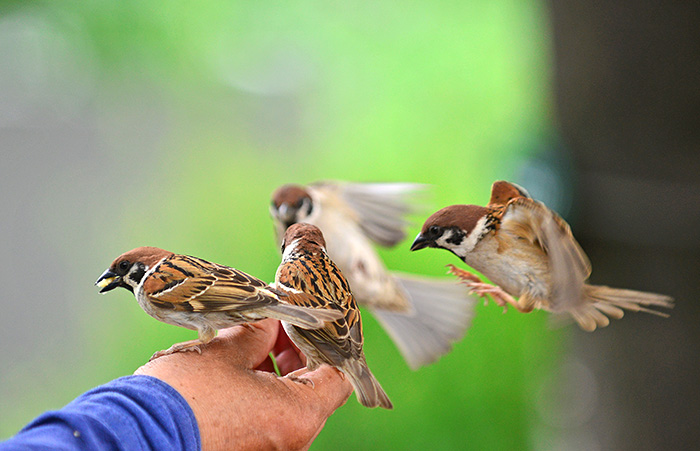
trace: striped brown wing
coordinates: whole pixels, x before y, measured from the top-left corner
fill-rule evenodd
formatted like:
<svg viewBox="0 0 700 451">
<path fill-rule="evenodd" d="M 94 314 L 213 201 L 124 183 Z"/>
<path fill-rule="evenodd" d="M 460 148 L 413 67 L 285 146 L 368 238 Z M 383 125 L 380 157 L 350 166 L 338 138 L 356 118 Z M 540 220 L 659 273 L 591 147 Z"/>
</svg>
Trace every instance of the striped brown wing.
<svg viewBox="0 0 700 451">
<path fill-rule="evenodd" d="M 526 190 L 518 185 L 505 181 L 500 180 L 492 183 L 491 196 L 488 207 L 493 208 L 499 206 L 505 207 L 510 200 L 520 197 L 530 198 L 531 197 Z"/>
<path fill-rule="evenodd" d="M 502 231 L 506 231 L 528 241 L 539 248 L 547 255 L 551 271 L 553 292 L 550 300 L 552 309 L 556 311 L 566 310 L 582 302 L 582 296 L 583 284 L 590 274 L 591 270 L 591 265 L 586 255 L 573 236 L 569 226 L 561 217 L 541 203 L 531 199 L 521 197 L 509 201 L 502 216 L 500 227 Z"/>
<path fill-rule="evenodd" d="M 309 255 L 281 264 L 277 276 L 277 288 L 287 293 L 285 301 L 298 306 L 333 309 L 344 312 L 344 317 L 332 323 L 327 323 L 326 327 L 314 330 L 296 328 L 299 335 L 318 350 L 326 362 L 335 365 L 340 365 L 343 360 L 360 357 L 362 353 L 362 326 L 359 310 L 346 280 L 335 264 L 324 254 L 315 254 L 312 259 Z"/>
<path fill-rule="evenodd" d="M 205 313 L 210 312 L 239 312 L 277 303 L 275 295 L 270 292 L 266 283 L 241 271 L 212 263 L 195 257 L 180 255 L 173 255 L 159 264 L 144 283 L 144 291 L 150 294 L 150 301 L 162 308 Z"/>
</svg>

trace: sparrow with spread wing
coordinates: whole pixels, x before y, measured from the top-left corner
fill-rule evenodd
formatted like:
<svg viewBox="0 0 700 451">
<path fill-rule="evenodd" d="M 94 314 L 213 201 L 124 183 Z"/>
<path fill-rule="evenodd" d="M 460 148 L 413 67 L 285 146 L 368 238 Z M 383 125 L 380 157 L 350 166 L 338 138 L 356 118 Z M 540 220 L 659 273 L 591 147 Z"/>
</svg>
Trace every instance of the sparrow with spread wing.
<svg viewBox="0 0 700 451">
<path fill-rule="evenodd" d="M 361 316 L 349 285 L 340 270 L 326 254 L 324 236 L 316 226 L 300 223 L 291 226 L 286 230 L 282 244 L 283 258 L 276 274 L 275 287 L 287 295 L 286 300 L 292 304 L 313 309 L 323 309 L 334 312 L 341 312 L 343 316 L 324 327 L 312 330 L 303 328 L 283 320 L 282 324 L 289 337 L 307 358 L 307 368 L 313 370 L 323 364 L 331 365 L 347 376 L 354 388 L 359 402 L 366 407 L 380 407 L 392 409 L 392 403 L 368 367 L 363 350 L 363 337 Z"/>
<path fill-rule="evenodd" d="M 412 211 L 411 200 L 426 186 L 409 183 L 363 183 L 321 182 L 306 186 L 286 185 L 279 188 L 272 195 L 271 212 L 279 241 L 290 225 L 302 222 L 310 223 L 320 228 L 326 238 L 328 254 L 344 273 L 359 304 L 372 312 L 393 340 L 409 366 L 414 369 L 434 361 L 451 349 L 451 343 L 463 337 L 473 314 L 474 299 L 461 287 L 452 281 L 389 272 L 374 248 L 373 243 L 388 247 L 394 246 L 405 238 L 408 224 L 406 217 Z"/>
<path fill-rule="evenodd" d="M 166 350 L 155 353 L 151 359 L 180 351 L 195 350 L 201 353 L 200 346 L 209 342 L 216 336 L 216 330 L 269 318 L 283 320 L 298 327 L 311 329 L 323 327 L 328 321 L 333 321 L 341 317 L 340 313 L 327 310 L 290 305 L 285 302 L 286 295 L 260 280 L 241 271 L 194 257 L 176 254 L 154 247 L 140 247 L 120 255 L 95 283 L 104 293 L 118 287 L 126 288 L 134 294 L 140 306 L 151 316 L 166 323 L 198 331 L 198 339 L 176 344 Z"/>
<path fill-rule="evenodd" d="M 413 251 L 429 247 L 446 249 L 491 280 L 496 286 L 484 283 L 475 275 L 451 265 L 451 272 L 459 277 L 477 294 L 485 297 L 490 294 L 498 304 L 505 307 L 510 304 L 523 313 L 537 309 L 570 314 L 584 330 L 591 331 L 609 325 L 609 318 L 621 319 L 625 310 L 647 312 L 662 316 L 668 315 L 653 309 L 660 307 L 669 308 L 673 306 L 673 299 L 665 295 L 586 284 L 592 270 L 589 260 L 573 236 L 569 226 L 561 217 L 540 202 L 533 200 L 523 188 L 505 181 L 496 181 L 492 187 L 491 200 L 486 207 L 471 205 L 452 205 L 439 210 L 428 218 L 411 247 Z"/>
</svg>

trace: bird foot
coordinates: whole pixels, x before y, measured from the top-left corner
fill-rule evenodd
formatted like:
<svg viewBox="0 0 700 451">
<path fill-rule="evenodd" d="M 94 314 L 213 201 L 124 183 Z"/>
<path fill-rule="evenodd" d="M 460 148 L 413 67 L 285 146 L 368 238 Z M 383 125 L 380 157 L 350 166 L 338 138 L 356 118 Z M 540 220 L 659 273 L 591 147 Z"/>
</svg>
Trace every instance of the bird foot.
<svg viewBox="0 0 700 451">
<path fill-rule="evenodd" d="M 291 374 L 288 374 L 286 377 L 295 382 L 300 383 L 306 385 L 310 385 L 312 389 L 316 387 L 313 381 L 309 379 Z"/>
<path fill-rule="evenodd" d="M 509 303 L 518 309 L 517 301 L 500 287 L 485 283 L 477 276 L 465 270 L 458 268 L 451 264 L 448 264 L 448 273 L 454 275 L 460 279 L 460 281 L 470 288 L 470 294 L 474 294 L 484 299 L 484 305 L 488 304 L 489 297 L 498 305 L 504 308 L 504 313 L 507 312 L 507 307 Z"/>
<path fill-rule="evenodd" d="M 201 355 L 202 351 L 200 347 L 202 343 L 198 340 L 188 341 L 189 342 L 178 343 L 165 350 L 157 351 L 150 357 L 149 362 L 158 358 L 178 352 L 191 351 L 196 351 Z"/>
<path fill-rule="evenodd" d="M 471 290 L 470 292 L 479 296 L 485 300 L 485 306 L 488 302 L 489 295 L 493 301 L 499 306 L 504 308 L 504 313 L 506 313 L 508 304 L 515 305 L 516 301 L 507 293 L 500 288 L 500 287 L 481 282 L 477 283 L 473 282 L 471 283 L 467 283 Z"/>
<path fill-rule="evenodd" d="M 463 282 L 468 284 L 471 283 L 481 283 L 482 281 L 475 275 L 463 269 L 457 267 L 451 264 L 445 266 L 449 268 L 448 273 L 454 275 L 458 278 Z"/>
</svg>

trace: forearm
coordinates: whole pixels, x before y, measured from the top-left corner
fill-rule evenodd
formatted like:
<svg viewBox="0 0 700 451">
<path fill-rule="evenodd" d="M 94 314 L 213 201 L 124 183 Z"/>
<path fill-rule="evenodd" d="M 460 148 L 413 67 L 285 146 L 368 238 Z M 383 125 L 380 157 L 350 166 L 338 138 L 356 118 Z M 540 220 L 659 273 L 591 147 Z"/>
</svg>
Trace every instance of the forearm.
<svg viewBox="0 0 700 451">
<path fill-rule="evenodd" d="M 35 419 L 14 437 L 0 445 L 0 451 L 15 450 L 98 450 L 105 449 L 128 450 L 200 450 L 199 430 L 191 408 L 176 390 L 161 380 L 147 376 L 127 376 L 110 382 L 85 393 L 60 410 L 47 412 Z"/>
</svg>

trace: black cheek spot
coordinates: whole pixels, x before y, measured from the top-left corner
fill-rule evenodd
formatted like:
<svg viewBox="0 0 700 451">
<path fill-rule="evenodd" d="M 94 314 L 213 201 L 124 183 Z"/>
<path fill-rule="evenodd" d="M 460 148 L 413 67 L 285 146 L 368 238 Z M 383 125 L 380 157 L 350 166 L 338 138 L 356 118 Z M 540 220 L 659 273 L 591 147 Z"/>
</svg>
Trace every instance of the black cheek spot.
<svg viewBox="0 0 700 451">
<path fill-rule="evenodd" d="M 127 276 L 130 280 L 137 284 L 139 284 L 143 278 L 146 272 L 146 267 L 141 264 L 138 264 L 138 265 L 135 270 L 134 270 L 129 274 Z"/>
<path fill-rule="evenodd" d="M 457 245 L 461 244 L 466 234 L 460 229 L 456 228 L 451 228 L 452 233 L 449 239 L 445 241 L 451 244 Z"/>
</svg>

